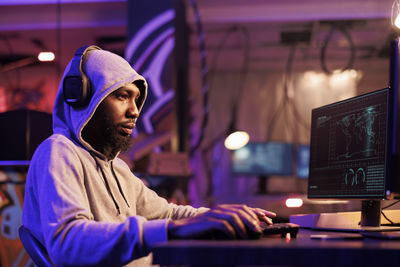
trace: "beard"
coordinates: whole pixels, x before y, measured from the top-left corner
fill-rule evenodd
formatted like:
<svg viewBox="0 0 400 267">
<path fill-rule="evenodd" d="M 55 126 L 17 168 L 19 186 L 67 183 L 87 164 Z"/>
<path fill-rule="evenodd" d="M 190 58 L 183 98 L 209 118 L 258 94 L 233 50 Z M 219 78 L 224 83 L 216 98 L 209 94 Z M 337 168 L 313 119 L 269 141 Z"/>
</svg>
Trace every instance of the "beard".
<svg viewBox="0 0 400 267">
<path fill-rule="evenodd" d="M 130 148 L 132 140 L 131 135 L 122 135 L 122 134 L 118 132 L 118 125 L 113 124 L 109 117 L 105 116 L 104 120 L 105 132 L 105 138 L 106 146 L 110 148 L 111 148 L 112 154 L 115 155 L 119 152 L 126 152 Z"/>
</svg>

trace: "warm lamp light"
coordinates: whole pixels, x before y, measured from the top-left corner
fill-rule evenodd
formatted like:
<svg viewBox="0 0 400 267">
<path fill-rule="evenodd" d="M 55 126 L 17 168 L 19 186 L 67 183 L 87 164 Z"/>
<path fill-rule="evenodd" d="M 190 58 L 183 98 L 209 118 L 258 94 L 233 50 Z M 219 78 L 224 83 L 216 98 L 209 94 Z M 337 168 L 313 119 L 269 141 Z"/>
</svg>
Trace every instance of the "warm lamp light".
<svg viewBox="0 0 400 267">
<path fill-rule="evenodd" d="M 303 204 L 303 200 L 300 198 L 288 198 L 286 201 L 286 207 L 290 208 L 294 208 L 301 207 Z"/>
<path fill-rule="evenodd" d="M 52 52 L 40 52 L 38 55 L 38 60 L 44 62 L 44 61 L 49 62 L 54 60 L 55 58 L 55 54 Z"/>
<path fill-rule="evenodd" d="M 400 29 L 400 2 L 399 0 L 395 0 L 393 3 L 392 8 L 391 20 L 392 24 L 393 25 L 398 29 Z"/>
<path fill-rule="evenodd" d="M 249 135 L 247 132 L 243 131 L 236 131 L 232 133 L 231 133 L 225 140 L 224 144 L 227 149 L 231 150 L 235 150 L 240 148 L 244 146 L 248 143 L 249 139 Z"/>
<path fill-rule="evenodd" d="M 394 24 L 399 30 L 400 28 L 400 18 L 399 14 L 398 14 L 394 22 Z"/>
</svg>

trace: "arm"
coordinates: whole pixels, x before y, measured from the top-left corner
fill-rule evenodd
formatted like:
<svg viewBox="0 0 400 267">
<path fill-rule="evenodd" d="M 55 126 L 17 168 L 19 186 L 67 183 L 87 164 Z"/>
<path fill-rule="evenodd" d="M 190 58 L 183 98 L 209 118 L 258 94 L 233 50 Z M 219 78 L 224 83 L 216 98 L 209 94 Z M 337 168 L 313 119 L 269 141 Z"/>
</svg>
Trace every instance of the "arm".
<svg viewBox="0 0 400 267">
<path fill-rule="evenodd" d="M 223 233 L 226 237 L 246 238 L 256 232 L 260 232 L 259 219 L 271 223 L 273 222 L 268 217 L 274 217 L 276 214 L 261 209 L 251 208 L 244 205 L 221 205 L 211 210 L 204 208 L 196 209 L 190 206 L 185 206 L 168 203 L 164 198 L 160 198 L 155 192 L 145 187 L 138 178 L 133 179 L 137 182 L 136 191 L 134 195 L 138 196 L 136 205 L 138 214 L 143 216 L 150 220 L 163 218 L 170 219 L 168 226 L 168 234 L 169 238 L 187 238 L 206 237 L 215 232 Z M 118 169 L 123 177 L 122 171 L 129 168 L 128 167 Z M 121 166 L 122 163 L 114 166 Z"/>
<path fill-rule="evenodd" d="M 84 178 L 85 172 L 75 147 L 65 142 L 58 142 L 56 146 L 47 141 L 46 146 L 41 146 L 37 152 L 30 168 L 27 181 L 23 219 L 23 223 L 28 226 L 47 248 L 50 256 L 57 266 L 68 266 L 77 262 L 86 266 L 105 266 L 124 265 L 134 259 L 145 256 L 150 252 L 151 242 L 163 241 L 167 239 L 166 228 L 167 220 L 161 220 L 149 221 L 140 216 L 133 216 L 120 220 L 116 214 L 114 222 L 95 221 L 87 194 L 87 184 Z M 99 191 L 99 201 L 110 196 Z M 101 182 L 100 177 L 93 177 Z"/>
<path fill-rule="evenodd" d="M 159 196 L 152 190 L 148 188 L 140 182 L 142 184 L 141 189 L 138 193 L 139 195 L 137 205 L 137 213 L 142 216 L 146 217 L 148 220 L 161 219 L 170 219 L 174 220 L 186 218 L 195 216 L 205 212 L 210 209 L 202 207 L 200 208 L 195 208 L 191 206 L 187 205 L 177 205 L 173 203 L 169 203 L 163 198 Z"/>
<path fill-rule="evenodd" d="M 220 232 L 227 238 L 237 238 L 246 239 L 253 233 L 260 233 L 261 231 L 259 224 L 261 219 L 270 224 L 273 223 L 269 217 L 276 217 L 275 213 L 259 209 L 250 208 L 245 205 L 218 205 L 217 207 L 199 215 L 194 217 L 171 221 L 168 223 L 168 235 L 169 239 L 199 238 Z"/>
</svg>

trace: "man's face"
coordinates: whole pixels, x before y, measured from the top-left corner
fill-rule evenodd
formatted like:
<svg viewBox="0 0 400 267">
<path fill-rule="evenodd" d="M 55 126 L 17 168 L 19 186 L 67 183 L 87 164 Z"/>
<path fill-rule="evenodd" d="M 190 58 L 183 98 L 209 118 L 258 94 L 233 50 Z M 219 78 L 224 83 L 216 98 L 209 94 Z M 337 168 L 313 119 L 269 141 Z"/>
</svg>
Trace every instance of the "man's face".
<svg viewBox="0 0 400 267">
<path fill-rule="evenodd" d="M 139 112 L 137 104 L 140 94 L 138 87 L 134 84 L 129 84 L 118 89 L 106 97 L 99 106 L 92 118 L 84 129 L 83 134 L 85 139 L 97 150 L 103 153 L 110 158 L 114 157 L 118 151 L 123 151 L 129 148 L 132 132 L 135 127 Z"/>
</svg>

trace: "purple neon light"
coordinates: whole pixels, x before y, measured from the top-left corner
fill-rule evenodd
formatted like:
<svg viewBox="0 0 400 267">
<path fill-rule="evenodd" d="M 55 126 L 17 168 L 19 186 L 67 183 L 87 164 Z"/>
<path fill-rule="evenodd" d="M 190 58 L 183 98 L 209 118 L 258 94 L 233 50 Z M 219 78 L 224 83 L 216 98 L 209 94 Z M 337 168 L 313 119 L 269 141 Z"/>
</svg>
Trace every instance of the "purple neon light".
<svg viewBox="0 0 400 267">
<path fill-rule="evenodd" d="M 161 106 L 174 97 L 174 90 L 171 89 L 165 93 L 163 92 L 161 82 L 162 69 L 164 66 L 166 61 L 174 46 L 175 40 L 171 36 L 167 41 L 163 43 L 163 44 L 154 57 L 149 67 L 145 72 L 144 77 L 148 76 L 152 91 L 157 99 L 151 106 L 151 107 L 144 112 L 143 117 L 143 123 L 147 132 L 152 133 L 154 130 L 151 123 L 151 118 Z"/>
<path fill-rule="evenodd" d="M 29 166 L 30 162 L 30 160 L 7 160 L 3 161 L 0 161 L 0 166 Z"/>
<path fill-rule="evenodd" d="M 60 0 L 11 0 L 7 1 L 0 1 L 0 6 L 15 5 L 30 5 L 49 4 L 58 4 Z M 71 3 L 91 3 L 110 2 L 126 2 L 126 0 L 62 0 L 62 4 Z"/>
<path fill-rule="evenodd" d="M 128 44 L 126 49 L 125 52 L 125 59 L 130 62 L 134 53 L 142 42 L 154 31 L 162 25 L 168 22 L 173 19 L 174 19 L 175 15 L 175 13 L 173 9 L 169 9 L 154 18 L 144 25 L 135 35 Z"/>
<path fill-rule="evenodd" d="M 162 70 L 168 57 L 173 49 L 175 43 L 174 38 L 170 37 L 167 41 L 165 41 L 156 54 L 153 58 L 148 68 L 144 71 L 143 76 L 148 77 L 149 83 L 150 81 L 152 91 L 157 98 L 162 96 L 163 92 L 161 82 Z"/>
<path fill-rule="evenodd" d="M 147 132 L 149 133 L 153 133 L 154 129 L 151 122 L 151 118 L 153 114 L 157 112 L 159 108 L 172 99 L 173 99 L 174 95 L 174 90 L 170 89 L 161 97 L 156 100 L 151 106 L 143 116 L 143 123 Z"/>
<path fill-rule="evenodd" d="M 170 36 L 172 36 L 174 32 L 174 30 L 173 28 L 169 28 L 162 33 L 148 46 L 144 52 L 136 62 L 134 62 L 134 68 L 137 69 L 141 69 L 143 64 L 147 60 L 149 56 L 158 46 L 161 43 Z"/>
</svg>

